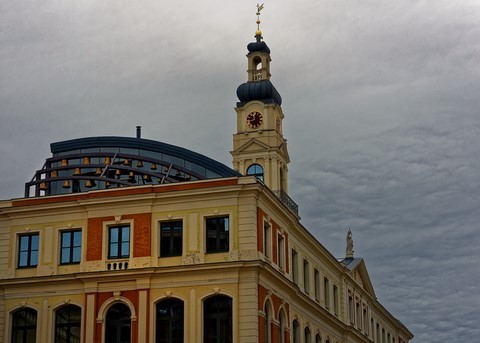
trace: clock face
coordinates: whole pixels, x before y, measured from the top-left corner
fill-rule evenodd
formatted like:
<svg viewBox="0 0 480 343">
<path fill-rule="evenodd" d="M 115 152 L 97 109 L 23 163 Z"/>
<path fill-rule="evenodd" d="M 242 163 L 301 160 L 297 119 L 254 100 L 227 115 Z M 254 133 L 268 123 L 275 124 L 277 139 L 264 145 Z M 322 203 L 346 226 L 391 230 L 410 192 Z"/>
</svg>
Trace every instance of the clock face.
<svg viewBox="0 0 480 343">
<path fill-rule="evenodd" d="M 261 113 L 255 111 L 248 114 L 246 119 L 247 125 L 251 128 L 255 129 L 259 127 L 260 127 L 263 122 L 263 117 Z"/>
</svg>

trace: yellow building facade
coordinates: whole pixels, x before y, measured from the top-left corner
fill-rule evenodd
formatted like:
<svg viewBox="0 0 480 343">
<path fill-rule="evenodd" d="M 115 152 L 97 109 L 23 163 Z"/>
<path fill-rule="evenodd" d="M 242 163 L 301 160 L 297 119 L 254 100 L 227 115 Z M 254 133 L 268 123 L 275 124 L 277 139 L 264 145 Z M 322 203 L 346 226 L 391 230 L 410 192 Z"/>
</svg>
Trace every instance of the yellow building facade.
<svg viewBox="0 0 480 343">
<path fill-rule="evenodd" d="M 248 81 L 238 88 L 237 131 L 234 135 L 232 152 L 234 170 L 208 158 L 182 148 L 141 138 L 139 130 L 136 138 L 114 137 L 95 137 L 52 143 L 52 155 L 26 186 L 24 198 L 0 201 L 0 342 L 181 342 L 256 343 L 260 342 L 303 343 L 351 343 L 355 342 L 406 343 L 414 336 L 377 301 L 364 261 L 351 255 L 338 260 L 301 224 L 297 206 L 288 195 L 288 152 L 282 129 L 284 116 L 281 107 L 281 97 L 270 82 L 270 51 L 257 30 L 256 41 L 248 45 Z"/>
</svg>

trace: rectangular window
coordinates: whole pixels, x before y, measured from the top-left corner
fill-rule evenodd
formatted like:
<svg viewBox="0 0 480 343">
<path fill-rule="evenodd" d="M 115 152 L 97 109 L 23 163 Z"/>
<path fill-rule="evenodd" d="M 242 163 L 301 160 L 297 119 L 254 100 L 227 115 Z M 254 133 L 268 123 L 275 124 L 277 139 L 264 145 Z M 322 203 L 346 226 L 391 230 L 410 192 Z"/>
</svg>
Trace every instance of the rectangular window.
<svg viewBox="0 0 480 343">
<path fill-rule="evenodd" d="M 333 285 L 333 292 L 334 310 L 334 314 L 337 315 L 338 315 L 339 309 L 338 289 L 337 287 L 338 286 Z"/>
<path fill-rule="evenodd" d="M 292 249 L 292 278 L 294 283 L 297 284 L 298 284 L 298 255 L 296 251 Z"/>
<path fill-rule="evenodd" d="M 375 319 L 371 318 L 371 330 L 372 340 L 374 340 L 375 329 L 374 320 Z"/>
<path fill-rule="evenodd" d="M 181 220 L 173 221 L 161 222 L 160 227 L 160 257 L 182 256 L 183 232 L 183 224 Z"/>
<path fill-rule="evenodd" d="M 283 236 L 279 234 L 278 237 L 278 244 L 277 248 L 278 258 L 278 265 L 283 271 L 285 268 L 285 243 L 284 238 Z"/>
<path fill-rule="evenodd" d="M 324 280 L 324 289 L 325 307 L 328 309 L 330 306 L 330 289 L 329 291 L 330 285 L 329 287 L 329 282 L 328 278 L 325 277 Z"/>
<path fill-rule="evenodd" d="M 39 234 L 38 233 L 19 235 L 19 240 L 18 267 L 21 268 L 36 267 L 38 264 L 39 235 Z"/>
<path fill-rule="evenodd" d="M 119 258 L 128 258 L 130 253 L 130 225 L 123 225 L 121 226 L 109 227 L 109 237 L 108 258 L 112 259 Z"/>
<path fill-rule="evenodd" d="M 314 271 L 314 283 L 315 299 L 316 301 L 320 301 L 320 274 L 318 270 L 316 268 Z"/>
<path fill-rule="evenodd" d="M 270 258 L 271 256 L 271 252 L 270 254 L 271 248 L 271 229 L 270 225 L 266 222 L 264 222 L 264 253 L 265 257 Z"/>
<path fill-rule="evenodd" d="M 357 301 L 356 306 L 356 325 L 358 329 L 361 329 L 361 322 L 362 320 L 360 310 L 360 305 Z"/>
<path fill-rule="evenodd" d="M 353 297 L 351 296 L 350 295 L 348 299 L 349 303 L 349 315 L 351 324 L 354 324 L 355 322 L 354 305 Z"/>
<path fill-rule="evenodd" d="M 82 230 L 70 230 L 68 231 L 61 231 L 61 249 L 60 264 L 69 264 L 80 263 L 81 258 Z"/>
<path fill-rule="evenodd" d="M 306 293 L 309 293 L 309 284 L 310 280 L 309 275 L 309 265 L 308 261 L 304 259 L 303 262 L 304 283 L 304 289 Z"/>
<path fill-rule="evenodd" d="M 223 216 L 219 217 L 206 218 L 206 252 L 210 253 L 229 252 L 229 216 Z"/>
<path fill-rule="evenodd" d="M 368 336 L 368 313 L 366 308 L 364 306 L 363 311 L 363 321 L 364 331 Z"/>
</svg>

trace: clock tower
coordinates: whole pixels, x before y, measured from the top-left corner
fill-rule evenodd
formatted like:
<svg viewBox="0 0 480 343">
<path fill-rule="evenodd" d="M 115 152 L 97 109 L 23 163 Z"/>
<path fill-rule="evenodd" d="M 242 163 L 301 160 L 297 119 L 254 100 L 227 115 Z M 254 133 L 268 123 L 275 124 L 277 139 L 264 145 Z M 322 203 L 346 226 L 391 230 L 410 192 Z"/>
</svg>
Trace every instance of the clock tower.
<svg viewBox="0 0 480 343">
<path fill-rule="evenodd" d="M 234 168 L 242 174 L 255 176 L 261 180 L 272 190 L 278 193 L 287 193 L 288 183 L 287 179 L 289 158 L 286 141 L 282 133 L 282 124 L 284 117 L 281 106 L 282 100 L 280 95 L 271 82 L 270 65 L 271 60 L 269 47 L 263 40 L 262 33 L 259 28 L 260 21 L 259 16 L 263 5 L 257 7 L 257 30 L 255 34 L 256 41 L 247 45 L 248 77 L 247 82 L 240 85 L 237 90 L 237 96 L 239 100 L 235 109 L 237 116 L 237 131 L 233 137 L 233 148 L 232 155 Z"/>
</svg>

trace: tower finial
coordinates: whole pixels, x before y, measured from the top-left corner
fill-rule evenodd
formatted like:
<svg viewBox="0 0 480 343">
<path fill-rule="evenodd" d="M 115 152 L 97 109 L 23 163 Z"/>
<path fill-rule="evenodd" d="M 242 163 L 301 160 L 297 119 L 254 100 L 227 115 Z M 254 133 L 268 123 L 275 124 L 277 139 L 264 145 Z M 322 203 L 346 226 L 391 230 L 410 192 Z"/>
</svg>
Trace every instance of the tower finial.
<svg viewBox="0 0 480 343">
<path fill-rule="evenodd" d="M 257 22 L 256 20 L 257 26 L 257 30 L 255 34 L 257 41 L 259 43 L 262 38 L 262 33 L 260 29 L 260 22 L 261 24 L 260 17 L 261 11 L 264 7 L 264 3 L 263 2 L 260 6 L 257 2 L 257 14 L 256 12 L 257 18 Z"/>
</svg>

